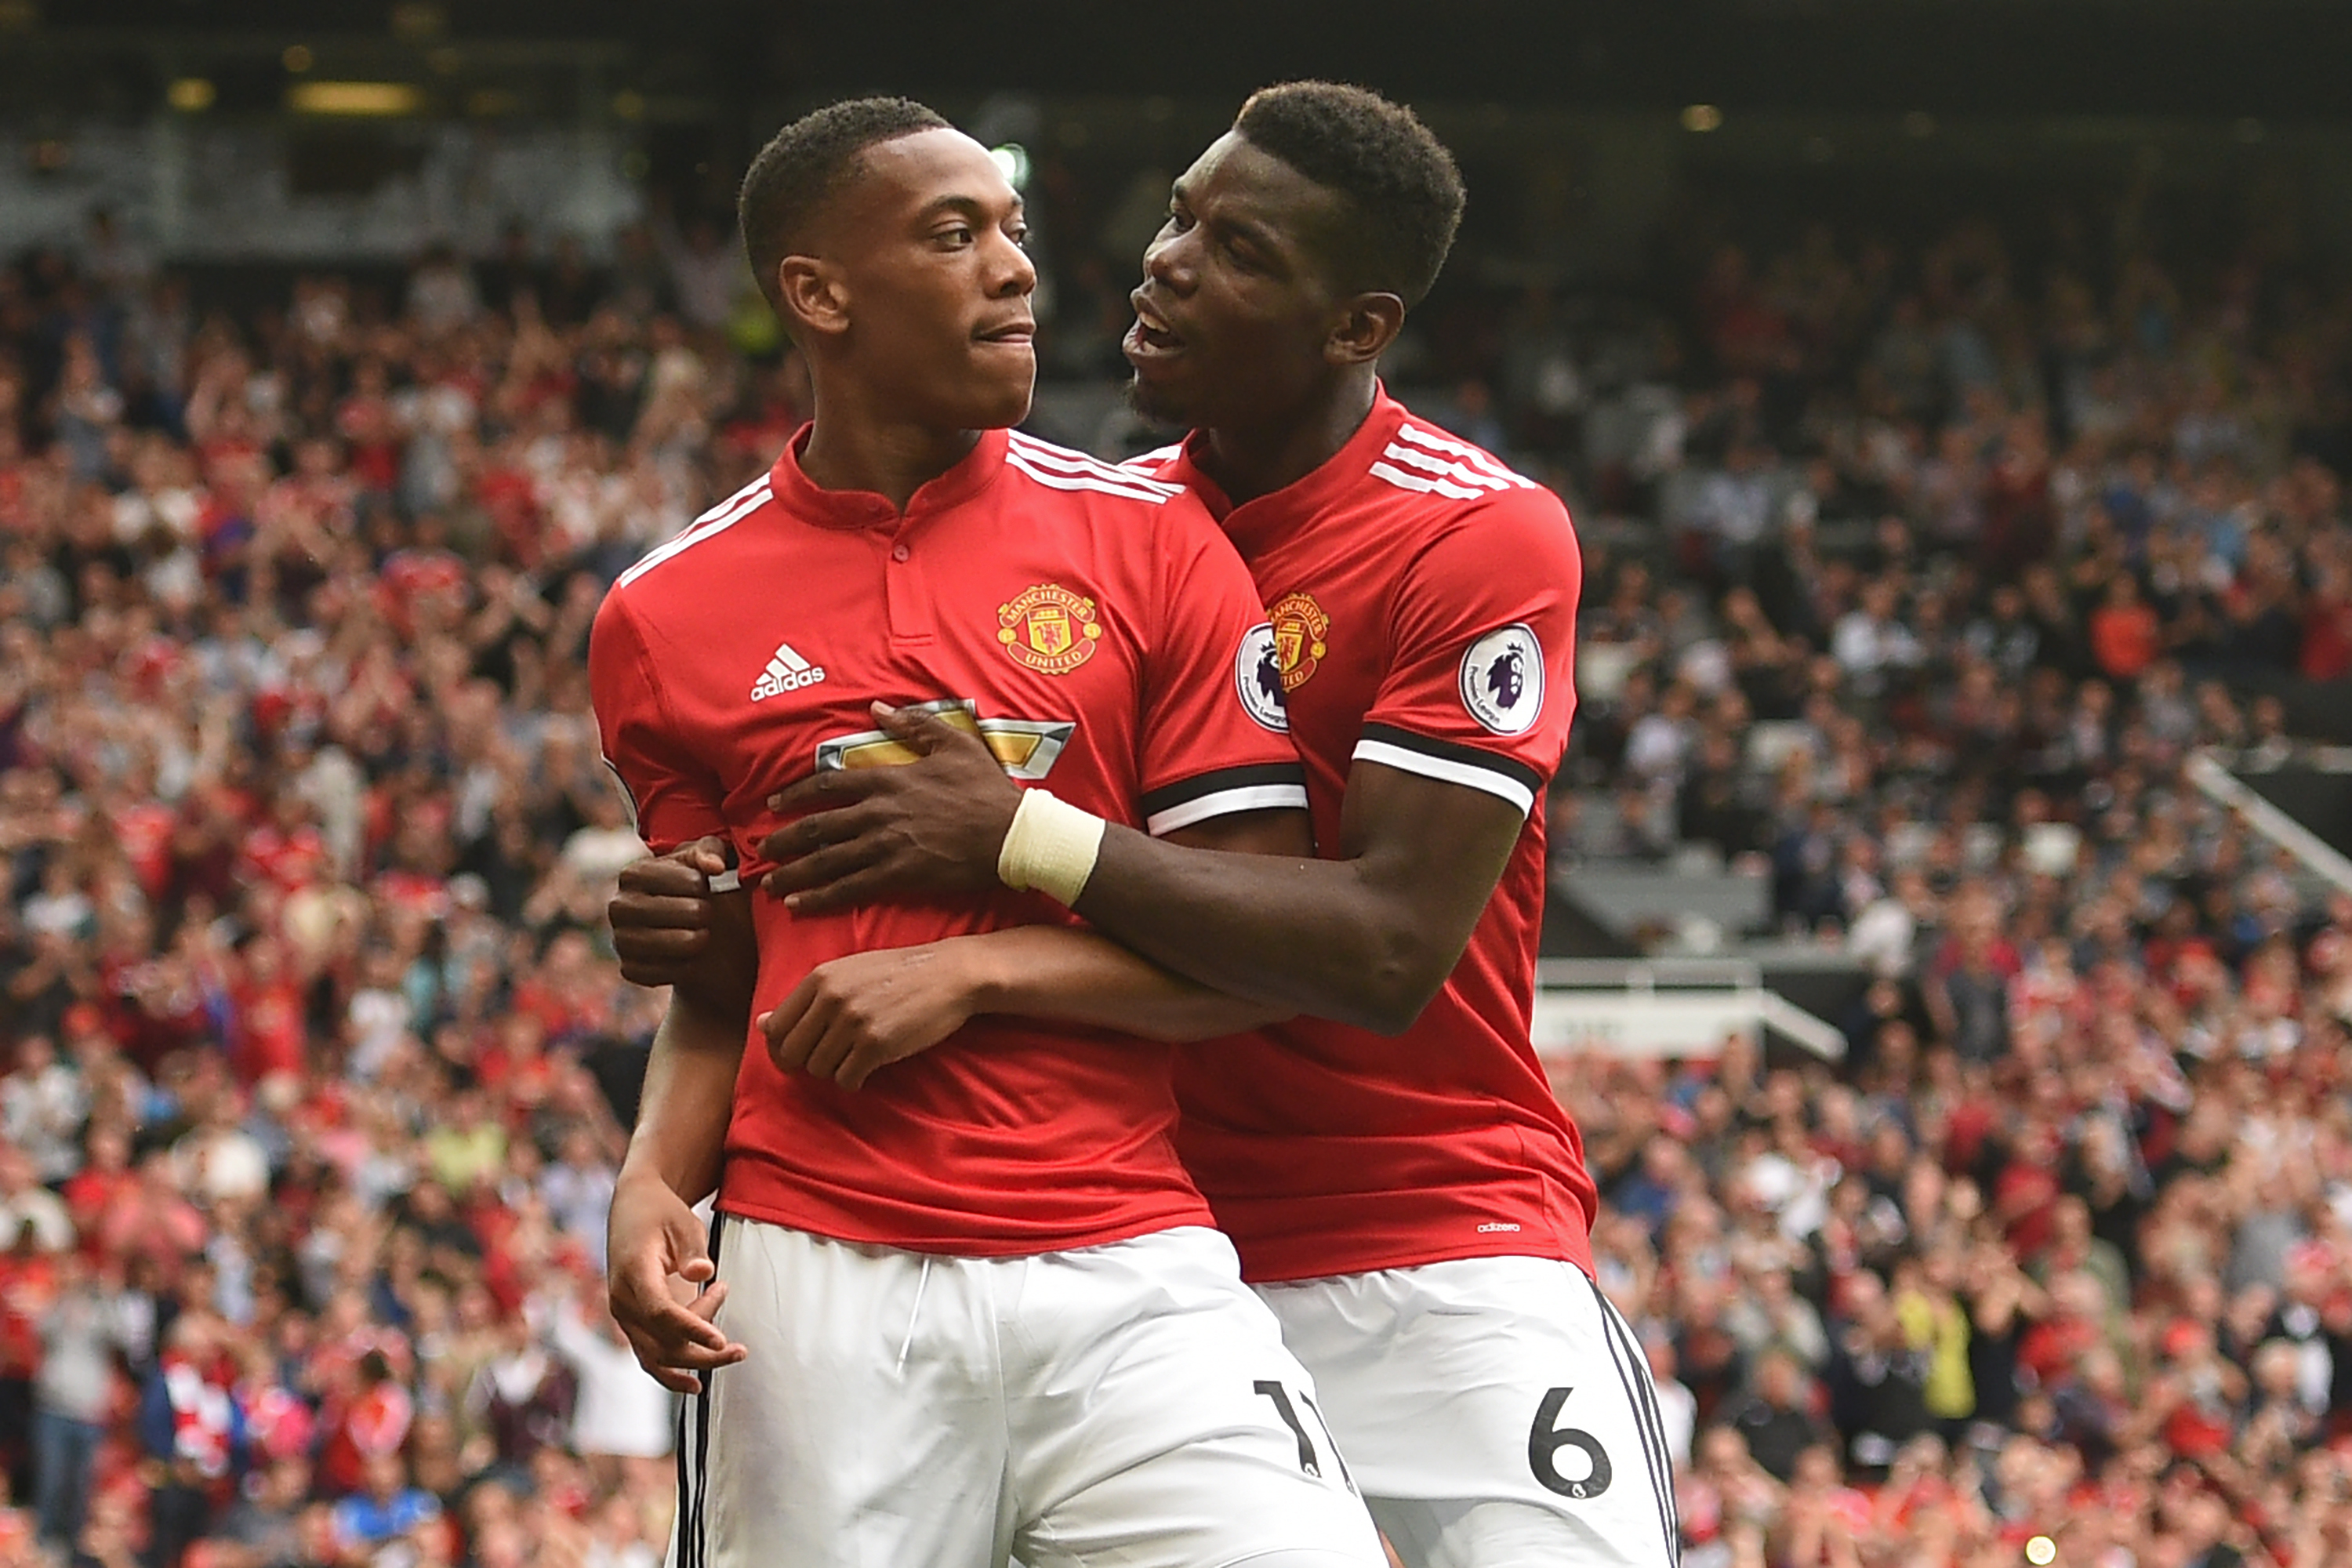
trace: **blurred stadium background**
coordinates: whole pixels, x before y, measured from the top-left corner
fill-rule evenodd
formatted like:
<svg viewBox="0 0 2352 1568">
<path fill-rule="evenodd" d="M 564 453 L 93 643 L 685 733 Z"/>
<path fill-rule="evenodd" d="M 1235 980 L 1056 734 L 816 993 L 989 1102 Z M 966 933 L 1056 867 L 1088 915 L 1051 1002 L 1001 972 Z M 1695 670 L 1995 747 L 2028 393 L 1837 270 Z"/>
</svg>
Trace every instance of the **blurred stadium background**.
<svg viewBox="0 0 2352 1568">
<path fill-rule="evenodd" d="M 732 186 L 751 152 L 793 113 L 857 90 L 919 95 L 994 147 L 1029 195 L 1041 267 L 1039 433 L 1115 457 L 1151 443 L 1119 398 L 1126 293 L 1175 174 L 1257 84 L 1302 74 L 1362 81 L 1414 104 L 1463 162 L 1472 201 L 1455 257 L 1386 370 L 1405 402 L 1560 489 L 1587 551 L 1580 721 L 1551 812 L 1556 872 L 1539 1030 L 1611 1198 L 1599 1250 L 1679 1418 L 1688 1562 L 1718 1564 L 2325 1565 L 2351 1562 L 2352 1008 L 2352 9 L 2315 0 L 1696 0 L 1690 4 L 862 4 L 0 0 L 0 1454 L 17 1508 L 0 1514 L 0 1557 L 152 1568 L 443 1563 L 653 1568 L 669 1518 L 664 1420 L 599 1310 L 603 1207 L 653 1008 L 616 984 L 598 914 L 633 842 L 596 776 L 578 660 L 589 613 L 619 567 L 773 458 L 804 395 L 733 244 Z"/>
</svg>

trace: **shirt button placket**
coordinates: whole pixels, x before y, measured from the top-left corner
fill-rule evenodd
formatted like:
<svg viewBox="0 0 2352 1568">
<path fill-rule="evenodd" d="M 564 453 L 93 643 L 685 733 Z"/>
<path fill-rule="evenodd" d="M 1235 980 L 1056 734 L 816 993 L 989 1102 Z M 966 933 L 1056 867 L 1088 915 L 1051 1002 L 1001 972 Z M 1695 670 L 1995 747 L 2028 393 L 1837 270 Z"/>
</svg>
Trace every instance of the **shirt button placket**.
<svg viewBox="0 0 2352 1568">
<path fill-rule="evenodd" d="M 885 575 L 890 634 L 894 640 L 928 640 L 933 633 L 932 612 L 921 574 L 910 544 L 902 538 L 892 542 Z"/>
</svg>

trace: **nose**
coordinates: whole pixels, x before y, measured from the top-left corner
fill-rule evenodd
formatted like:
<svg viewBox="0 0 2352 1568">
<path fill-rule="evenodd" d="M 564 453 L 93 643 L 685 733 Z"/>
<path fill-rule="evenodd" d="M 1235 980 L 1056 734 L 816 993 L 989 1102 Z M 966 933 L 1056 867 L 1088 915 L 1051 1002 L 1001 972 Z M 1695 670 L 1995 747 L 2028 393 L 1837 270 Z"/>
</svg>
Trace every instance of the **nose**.
<svg viewBox="0 0 2352 1568">
<path fill-rule="evenodd" d="M 1144 258 L 1144 269 L 1147 279 L 1160 285 L 1172 293 L 1188 293 L 1194 280 L 1194 261 L 1187 241 L 1190 231 L 1178 231 L 1164 227 L 1147 248 Z"/>
<path fill-rule="evenodd" d="M 1037 273 L 1034 264 L 1024 249 L 998 230 L 995 243 L 1002 250 L 996 260 L 999 268 L 994 293 L 1000 297 L 1023 297 L 1034 292 L 1037 282 Z"/>
</svg>

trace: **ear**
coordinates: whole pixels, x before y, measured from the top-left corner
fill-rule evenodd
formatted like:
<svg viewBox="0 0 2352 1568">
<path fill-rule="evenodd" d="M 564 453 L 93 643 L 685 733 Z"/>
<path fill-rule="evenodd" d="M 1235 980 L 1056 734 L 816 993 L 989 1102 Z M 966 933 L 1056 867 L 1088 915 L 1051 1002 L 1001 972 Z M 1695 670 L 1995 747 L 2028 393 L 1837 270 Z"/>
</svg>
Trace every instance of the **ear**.
<svg viewBox="0 0 2352 1568">
<path fill-rule="evenodd" d="M 803 255 L 787 255 L 777 265 L 778 312 L 796 340 L 804 332 L 813 337 L 835 337 L 847 331 L 850 318 L 850 297 L 845 276 L 829 261 Z"/>
<path fill-rule="evenodd" d="M 1394 342 L 1402 328 L 1407 310 L 1402 300 L 1393 293 L 1374 291 L 1357 295 L 1342 302 L 1340 318 L 1325 343 L 1324 354 L 1327 361 L 1338 366 L 1367 363 L 1377 360 Z"/>
</svg>

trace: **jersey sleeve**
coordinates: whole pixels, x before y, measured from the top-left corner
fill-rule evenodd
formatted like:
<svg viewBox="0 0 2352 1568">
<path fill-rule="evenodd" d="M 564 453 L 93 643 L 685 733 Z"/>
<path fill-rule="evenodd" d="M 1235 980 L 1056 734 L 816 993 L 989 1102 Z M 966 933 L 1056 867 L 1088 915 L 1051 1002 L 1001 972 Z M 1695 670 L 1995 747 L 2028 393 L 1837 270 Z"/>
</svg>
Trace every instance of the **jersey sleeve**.
<svg viewBox="0 0 2352 1568">
<path fill-rule="evenodd" d="M 667 711 L 644 637 L 623 596 L 615 592 L 600 607 L 592 630 L 589 653 L 591 693 L 604 762 L 619 787 L 634 828 L 656 854 L 662 854 L 705 835 L 728 836 L 722 808 L 724 795 L 716 775 L 697 759 Z"/>
<path fill-rule="evenodd" d="M 1548 785 L 1565 750 L 1575 706 L 1573 659 L 1581 572 L 1580 550 L 1565 510 L 1549 490 L 1514 490 L 1479 506 L 1416 556 L 1396 591 L 1391 612 L 1389 665 L 1352 756 L 1489 794 L 1528 812 Z"/>
<path fill-rule="evenodd" d="M 1156 636 L 1146 656 L 1138 746 L 1145 829 L 1156 837 L 1223 815 L 1253 810 L 1307 807 L 1305 774 L 1290 741 L 1270 631 L 1248 570 L 1197 500 L 1186 494 L 1166 502 L 1156 529 Z"/>
</svg>

